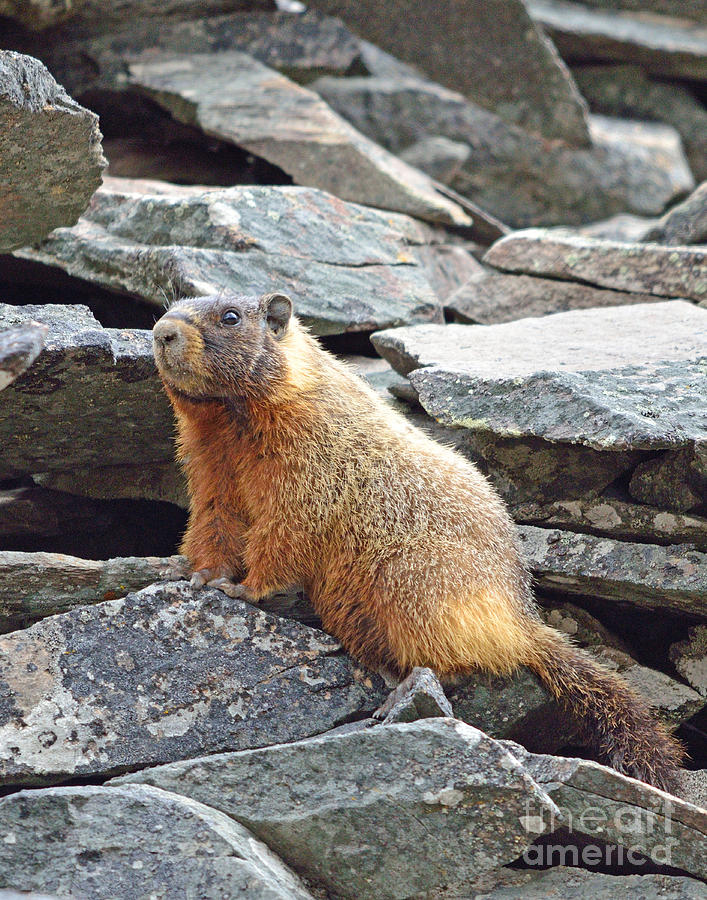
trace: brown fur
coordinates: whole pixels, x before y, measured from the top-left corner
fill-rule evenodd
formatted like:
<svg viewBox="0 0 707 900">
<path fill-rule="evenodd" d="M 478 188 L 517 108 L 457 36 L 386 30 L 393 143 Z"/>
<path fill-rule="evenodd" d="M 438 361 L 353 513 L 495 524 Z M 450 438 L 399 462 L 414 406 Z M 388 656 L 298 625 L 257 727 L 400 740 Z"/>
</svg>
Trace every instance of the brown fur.
<svg viewBox="0 0 707 900">
<path fill-rule="evenodd" d="M 654 721 L 643 703 L 617 678 L 540 621 L 532 599 L 529 578 L 517 550 L 513 524 L 495 490 L 470 462 L 427 437 L 394 412 L 345 366 L 319 347 L 294 318 L 276 334 L 269 328 L 271 296 L 260 299 L 221 297 L 181 301 L 155 327 L 176 330 L 177 353 L 156 344 L 157 363 L 177 416 L 179 453 L 188 477 L 192 513 L 182 547 L 195 569 L 239 579 L 255 599 L 295 583 L 305 587 L 325 627 L 362 663 L 403 676 L 415 666 L 429 666 L 443 679 L 478 670 L 508 675 L 522 665 L 530 666 L 580 723 L 585 737 L 597 748 L 603 760 L 628 773 L 665 787 L 680 758 L 679 745 Z M 237 308 L 243 319 L 237 328 L 219 323 L 222 312 Z"/>
</svg>

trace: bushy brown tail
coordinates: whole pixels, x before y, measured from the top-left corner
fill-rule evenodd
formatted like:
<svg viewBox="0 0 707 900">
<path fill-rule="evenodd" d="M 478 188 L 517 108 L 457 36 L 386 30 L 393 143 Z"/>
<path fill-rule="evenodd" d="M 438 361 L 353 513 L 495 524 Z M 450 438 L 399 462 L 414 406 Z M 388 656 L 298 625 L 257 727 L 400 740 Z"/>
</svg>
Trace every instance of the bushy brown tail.
<svg viewBox="0 0 707 900">
<path fill-rule="evenodd" d="M 599 755 L 601 761 L 622 773 L 669 791 L 673 790 L 675 772 L 684 756 L 684 749 L 664 725 L 656 720 L 644 700 L 631 689 L 621 677 L 604 668 L 588 653 L 573 645 L 553 629 L 538 623 L 534 658 L 527 663 L 578 724 L 580 738 Z"/>
</svg>

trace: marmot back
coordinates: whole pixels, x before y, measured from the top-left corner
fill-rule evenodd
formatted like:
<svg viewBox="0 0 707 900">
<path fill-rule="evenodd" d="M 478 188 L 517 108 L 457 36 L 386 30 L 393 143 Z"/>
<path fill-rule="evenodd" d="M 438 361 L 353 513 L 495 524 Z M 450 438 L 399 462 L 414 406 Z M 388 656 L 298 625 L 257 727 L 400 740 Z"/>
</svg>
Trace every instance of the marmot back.
<svg viewBox="0 0 707 900">
<path fill-rule="evenodd" d="M 427 437 L 384 403 L 367 385 L 317 344 L 291 315 L 291 301 L 283 294 L 270 294 L 259 299 L 228 296 L 183 300 L 172 307 L 154 327 L 155 353 L 160 373 L 177 416 L 179 454 L 185 466 L 191 500 L 190 522 L 181 548 L 194 567 L 193 584 L 211 583 L 252 601 L 293 584 L 304 586 L 325 627 L 362 663 L 403 677 L 415 666 L 429 666 L 443 679 L 477 670 L 509 675 L 522 664 L 531 668 L 574 715 L 587 741 L 597 749 L 603 760 L 628 773 L 665 787 L 681 756 L 679 747 L 626 684 L 541 622 L 532 599 L 530 580 L 517 549 L 514 526 L 500 498 L 473 464 Z"/>
</svg>

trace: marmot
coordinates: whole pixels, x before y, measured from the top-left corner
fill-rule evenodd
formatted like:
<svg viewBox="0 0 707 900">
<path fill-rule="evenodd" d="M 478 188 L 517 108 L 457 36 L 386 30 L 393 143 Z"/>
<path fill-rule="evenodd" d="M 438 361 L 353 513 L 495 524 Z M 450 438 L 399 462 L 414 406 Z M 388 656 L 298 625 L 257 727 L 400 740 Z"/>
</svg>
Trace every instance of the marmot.
<svg viewBox="0 0 707 900">
<path fill-rule="evenodd" d="M 191 501 L 190 521 L 181 547 L 194 569 L 193 583 L 238 588 L 230 593 L 254 601 L 293 584 L 304 586 L 325 628 L 365 665 L 404 677 L 416 666 L 431 667 L 443 680 L 477 670 L 506 675 L 527 665 L 574 717 L 588 745 L 614 769 L 667 789 L 682 756 L 680 744 L 653 718 L 645 703 L 620 679 L 539 619 L 528 575 L 518 550 L 513 524 L 498 494 L 473 464 L 409 424 L 345 366 L 317 343 L 293 316 L 290 298 L 275 292 L 258 299 L 227 294 L 180 300 L 154 326 L 155 357 L 178 422 L 178 453 L 186 470 Z"/>
</svg>

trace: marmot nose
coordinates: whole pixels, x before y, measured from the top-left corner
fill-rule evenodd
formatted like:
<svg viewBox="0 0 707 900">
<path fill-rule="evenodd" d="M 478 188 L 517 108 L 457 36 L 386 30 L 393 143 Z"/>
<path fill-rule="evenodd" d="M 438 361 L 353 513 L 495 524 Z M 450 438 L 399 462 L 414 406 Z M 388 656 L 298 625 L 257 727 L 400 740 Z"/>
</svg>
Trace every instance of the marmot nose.
<svg viewBox="0 0 707 900">
<path fill-rule="evenodd" d="M 156 344 L 160 345 L 163 349 L 176 349 L 183 338 L 178 322 L 164 317 L 155 324 L 153 331 L 153 338 Z"/>
</svg>

